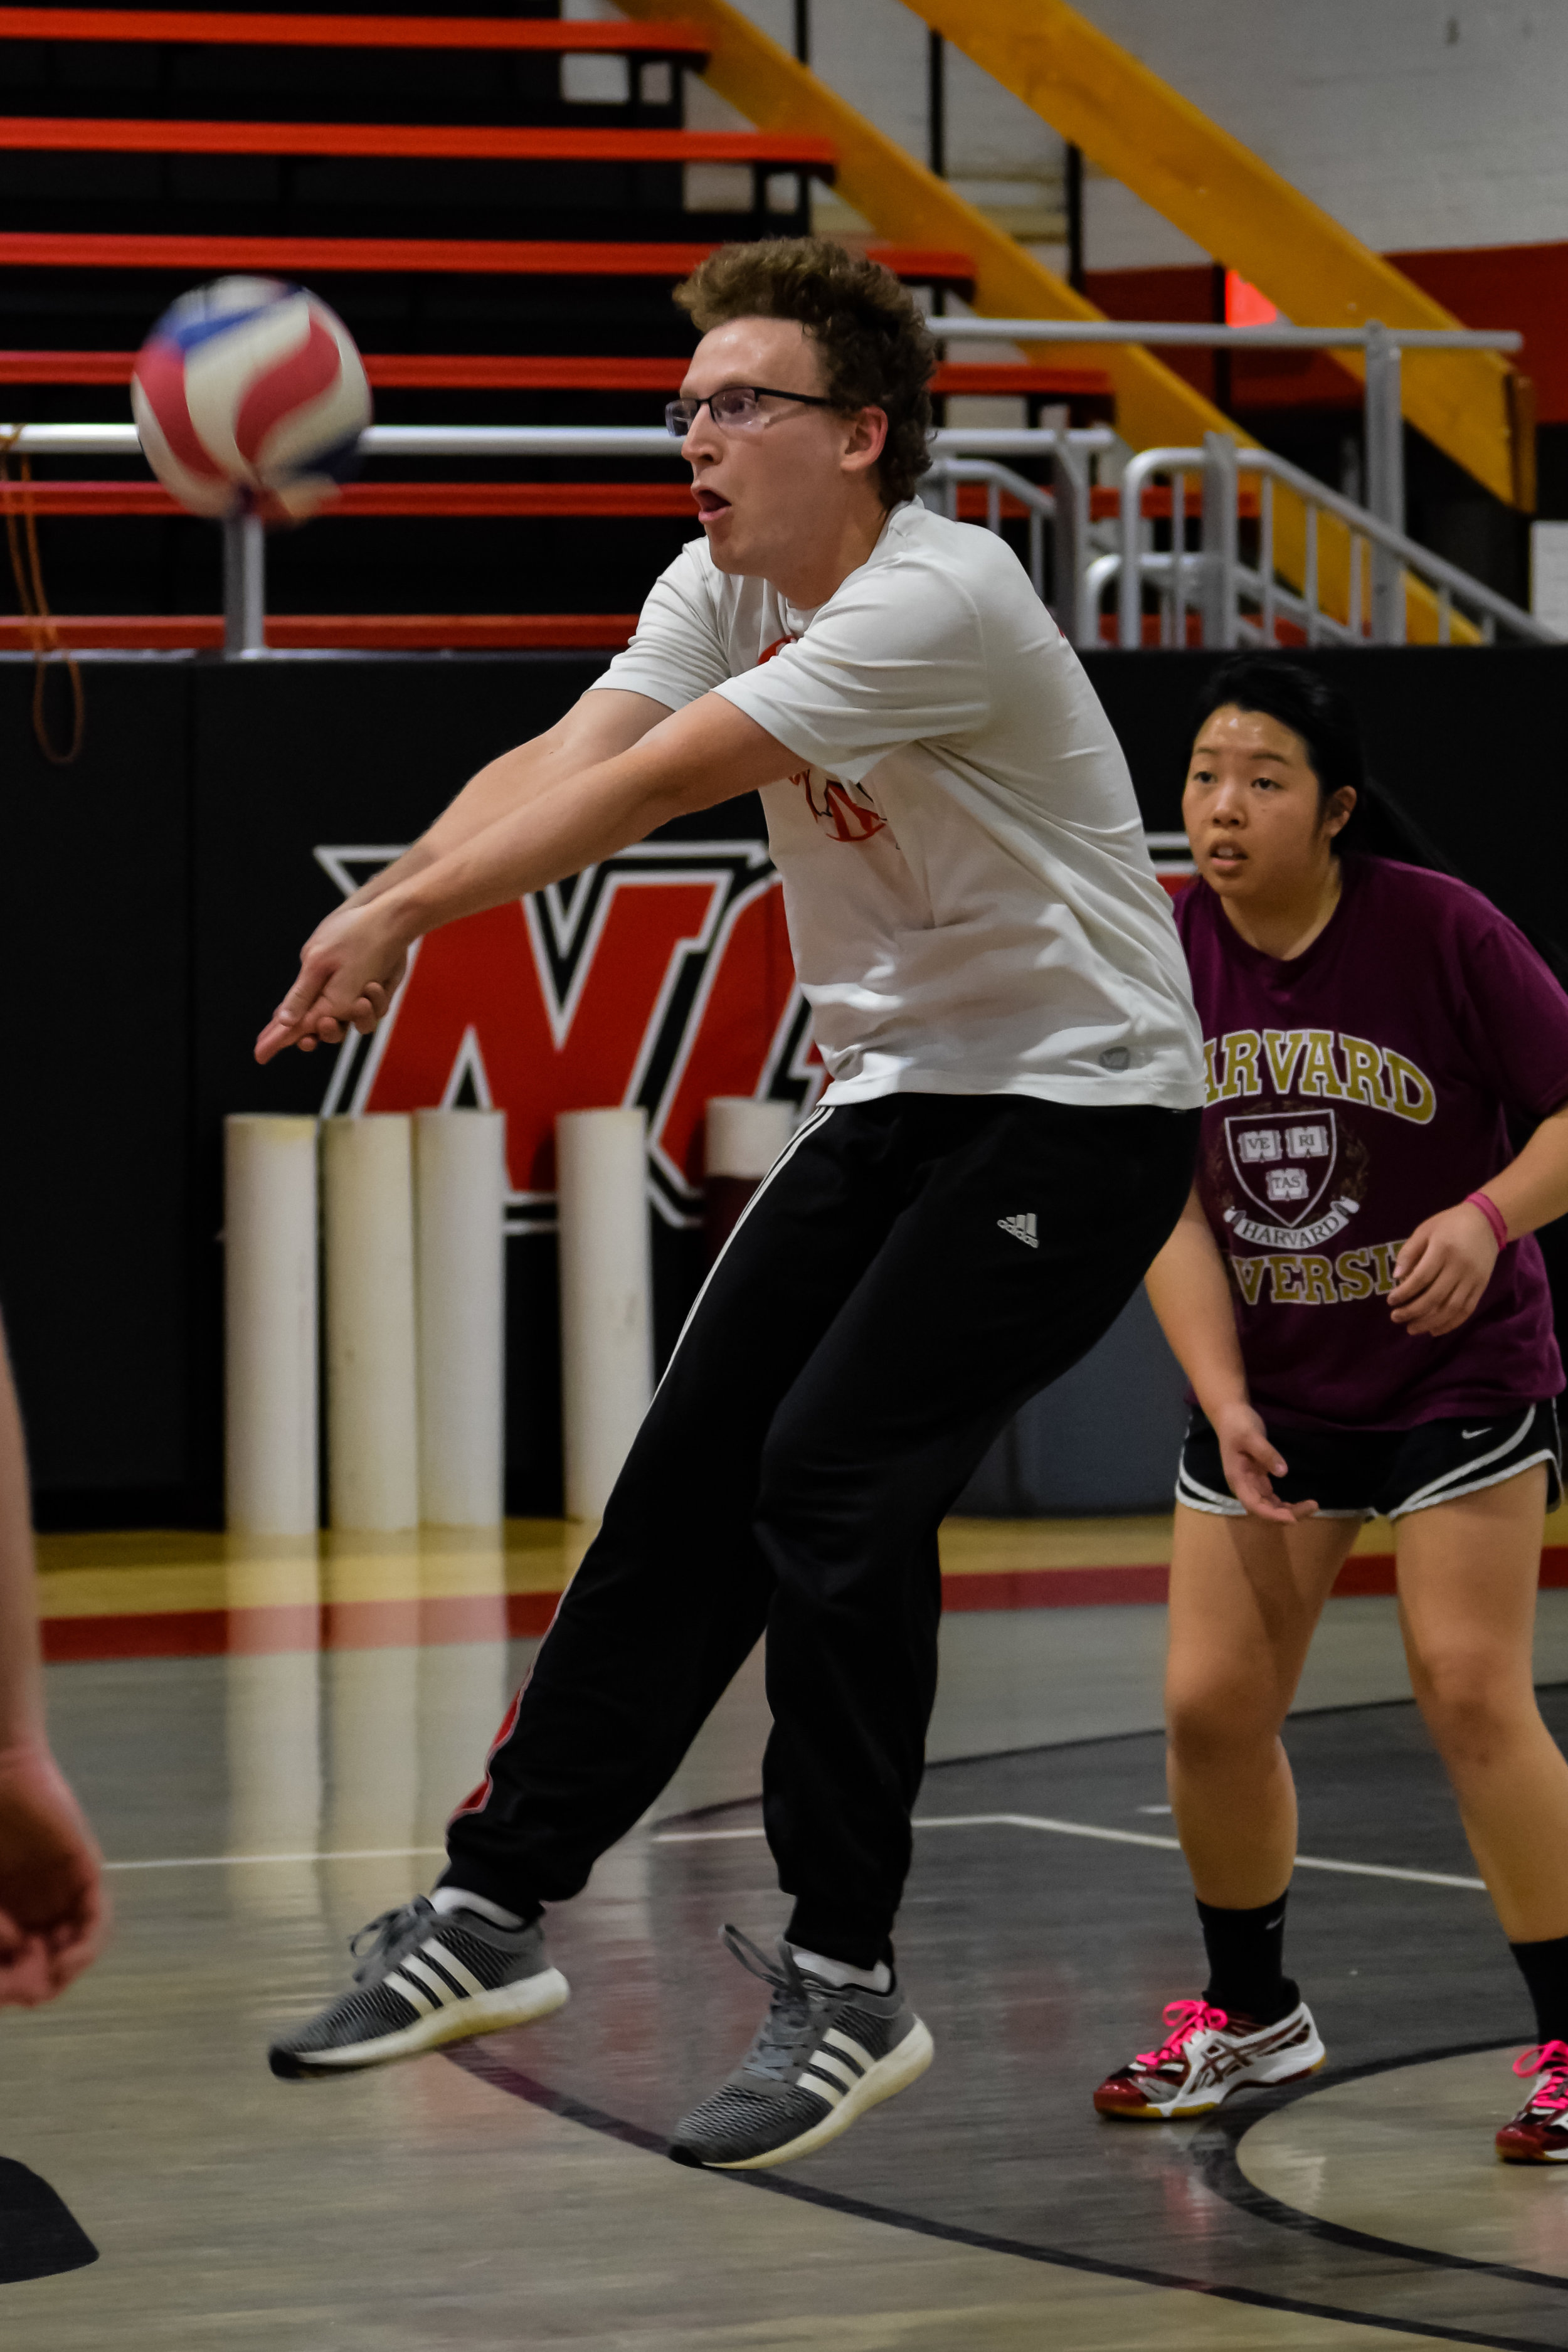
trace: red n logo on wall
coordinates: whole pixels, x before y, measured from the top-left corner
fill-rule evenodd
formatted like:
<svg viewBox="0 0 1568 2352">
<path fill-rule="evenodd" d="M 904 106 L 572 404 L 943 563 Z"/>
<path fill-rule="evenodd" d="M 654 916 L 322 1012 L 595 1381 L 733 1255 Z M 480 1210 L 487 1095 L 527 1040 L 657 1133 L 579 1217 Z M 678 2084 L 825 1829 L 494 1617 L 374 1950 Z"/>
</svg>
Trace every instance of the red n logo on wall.
<svg viewBox="0 0 1568 2352">
<path fill-rule="evenodd" d="M 649 1114 L 651 1189 L 656 1204 L 671 1222 L 687 1223 L 698 1209 L 703 1104 L 713 1094 L 772 1094 L 809 1103 L 822 1080 L 819 1067 L 806 1066 L 807 1030 L 784 929 L 781 885 L 760 844 L 643 845 L 551 889 L 447 926 L 420 942 L 390 1016 L 374 1037 L 342 1048 L 324 1109 L 405 1110 L 468 1099 L 507 1110 L 511 1192 L 524 1228 L 547 1219 L 554 1186 L 552 1122 L 560 1110 L 640 1104 Z M 396 852 L 328 848 L 316 855 L 341 887 L 352 888 Z"/>
</svg>

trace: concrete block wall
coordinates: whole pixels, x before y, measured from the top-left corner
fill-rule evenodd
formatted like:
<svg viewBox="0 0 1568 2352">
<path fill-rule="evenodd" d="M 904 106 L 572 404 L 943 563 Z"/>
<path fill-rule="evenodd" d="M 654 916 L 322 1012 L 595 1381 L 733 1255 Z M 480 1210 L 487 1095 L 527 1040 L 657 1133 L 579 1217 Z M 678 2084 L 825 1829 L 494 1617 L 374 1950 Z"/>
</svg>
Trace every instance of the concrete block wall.
<svg viewBox="0 0 1568 2352">
<path fill-rule="evenodd" d="M 1548 0 L 1077 0 L 1084 15 L 1246 142 L 1376 251 L 1561 241 L 1568 233 L 1568 152 L 1562 134 L 1568 82 L 1568 11 Z M 1153 256 L 1095 252 L 1093 267 L 1138 266 Z M 1124 235 L 1123 224 L 1105 220 L 1101 233 Z"/>
<path fill-rule="evenodd" d="M 1568 87 L 1568 7 L 1560 0 L 1076 0 L 1083 14 L 1241 139 L 1377 251 L 1554 242 L 1568 238 L 1568 144 L 1562 132 Z M 1061 142 L 1026 109 L 951 48 L 948 57 L 948 175 L 1059 267 Z M 811 0 L 812 64 L 820 76 L 913 152 L 926 154 L 926 26 L 897 0 Z M 1090 173 L 1086 192 L 1086 264 L 1096 270 L 1199 261 L 1200 250 L 1124 189 Z M 737 0 L 747 14 L 785 47 L 793 45 L 793 0 Z"/>
</svg>

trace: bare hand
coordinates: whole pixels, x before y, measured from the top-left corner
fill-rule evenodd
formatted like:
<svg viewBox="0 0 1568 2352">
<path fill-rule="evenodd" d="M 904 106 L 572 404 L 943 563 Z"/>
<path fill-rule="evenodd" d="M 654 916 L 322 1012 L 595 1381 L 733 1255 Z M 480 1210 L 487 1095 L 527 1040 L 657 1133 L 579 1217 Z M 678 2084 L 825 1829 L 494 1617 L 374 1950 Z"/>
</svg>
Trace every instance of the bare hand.
<svg viewBox="0 0 1568 2352">
<path fill-rule="evenodd" d="M 1458 1328 L 1473 1313 L 1485 1291 L 1500 1253 L 1495 1235 L 1484 1213 L 1468 1202 L 1426 1219 L 1403 1245 L 1394 1267 L 1395 1284 L 1389 1296 L 1393 1321 L 1416 1335 L 1438 1338 Z"/>
<path fill-rule="evenodd" d="M 0 1751 L 0 2005 L 36 2006 L 54 1999 L 91 1962 L 100 1948 L 108 1926 L 108 1905 L 101 1887 L 100 1855 L 75 1798 L 47 1748 L 34 1748 Z"/>
<path fill-rule="evenodd" d="M 406 968 L 408 944 L 383 898 L 337 909 L 320 925 L 301 950 L 300 975 L 257 1040 L 255 1058 L 263 1064 L 291 1045 L 308 1053 L 319 1043 L 339 1045 L 351 1029 L 368 1035 L 383 1019 Z"/>
<path fill-rule="evenodd" d="M 1239 1404 L 1222 1409 L 1214 1423 L 1220 1444 L 1223 1471 L 1231 1491 L 1250 1514 L 1279 1524 L 1290 1525 L 1317 1513 L 1316 1501 L 1289 1503 L 1276 1496 L 1271 1479 L 1284 1475 L 1289 1466 L 1269 1440 L 1263 1420 L 1250 1405 Z"/>
</svg>

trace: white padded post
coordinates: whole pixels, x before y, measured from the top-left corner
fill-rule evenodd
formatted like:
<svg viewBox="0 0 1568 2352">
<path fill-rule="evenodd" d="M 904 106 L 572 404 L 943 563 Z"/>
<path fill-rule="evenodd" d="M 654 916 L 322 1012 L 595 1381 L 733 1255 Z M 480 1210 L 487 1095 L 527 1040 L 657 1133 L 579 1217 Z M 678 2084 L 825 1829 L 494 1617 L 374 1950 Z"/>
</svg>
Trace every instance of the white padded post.
<svg viewBox="0 0 1568 2352">
<path fill-rule="evenodd" d="M 564 1471 L 567 1516 L 576 1518 L 599 1518 L 652 1395 L 651 1278 L 645 1115 L 641 1110 L 597 1109 L 561 1114 L 556 1119 Z"/>
<path fill-rule="evenodd" d="M 226 1525 L 238 1535 L 265 1537 L 313 1536 L 319 1524 L 317 1121 L 312 1118 L 232 1116 L 225 1120 L 226 1455 Z"/>
<path fill-rule="evenodd" d="M 329 1514 L 332 1528 L 388 1533 L 416 1528 L 419 1517 L 416 1357 L 414 1261 L 411 1121 L 404 1113 L 328 1118 L 323 1124 L 323 1197 L 326 1247 Z"/>
<path fill-rule="evenodd" d="M 798 1115 L 792 1103 L 745 1097 L 710 1097 L 705 1106 L 704 1167 L 707 1177 L 757 1181 L 766 1174 L 788 1141 Z"/>
<path fill-rule="evenodd" d="M 786 1102 L 723 1097 L 709 1098 L 704 1111 L 704 1230 L 710 1259 L 716 1259 L 757 1187 L 788 1141 L 796 1123 L 795 1107 Z"/>
<path fill-rule="evenodd" d="M 503 1476 L 505 1114 L 498 1111 L 464 1108 L 418 1111 L 415 1123 L 416 1274 L 419 1360 L 420 1515 L 425 1523 L 451 1528 L 493 1528 L 501 1518 Z"/>
</svg>

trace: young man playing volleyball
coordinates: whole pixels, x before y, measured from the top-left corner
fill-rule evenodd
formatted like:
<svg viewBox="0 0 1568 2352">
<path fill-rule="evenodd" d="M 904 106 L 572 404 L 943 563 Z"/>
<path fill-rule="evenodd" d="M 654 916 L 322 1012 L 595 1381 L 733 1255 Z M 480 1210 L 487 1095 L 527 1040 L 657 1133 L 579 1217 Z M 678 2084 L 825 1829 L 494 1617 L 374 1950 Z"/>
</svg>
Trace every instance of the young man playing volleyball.
<svg viewBox="0 0 1568 2352">
<path fill-rule="evenodd" d="M 940 1521 L 1009 1415 L 1104 1333 L 1168 1234 L 1188 1192 L 1202 1085 L 1197 1031 L 1171 913 L 1148 861 L 1125 761 L 1077 660 L 998 537 L 931 515 L 911 495 L 925 465 L 932 350 L 913 301 L 885 270 L 814 239 L 725 248 L 679 292 L 702 335 L 669 421 L 690 464 L 702 530 L 654 586 L 631 646 L 553 730 L 482 770 L 416 846 L 318 929 L 258 1055 L 374 1027 L 423 932 L 581 871 L 675 817 L 761 789 L 799 973 L 832 1084 L 750 1205 L 692 1313 L 585 1558 L 472 1796 L 453 1819 L 441 1885 L 382 1920 L 353 1990 L 273 2049 L 274 2071 L 299 2077 L 363 2066 L 546 2013 L 566 1992 L 542 1952 L 542 1906 L 579 1892 L 595 1861 L 655 1800 L 740 1664 L 764 1632 L 773 1728 L 764 1763 L 764 1828 L 794 1908 L 776 1968 L 729 1929 L 731 1950 L 773 1987 L 771 2010 L 741 2066 L 679 2126 L 672 2153 L 689 2164 L 765 2167 L 808 2152 L 924 2071 L 932 2045 L 893 1977 L 891 1941 L 936 1675 Z"/>
</svg>

